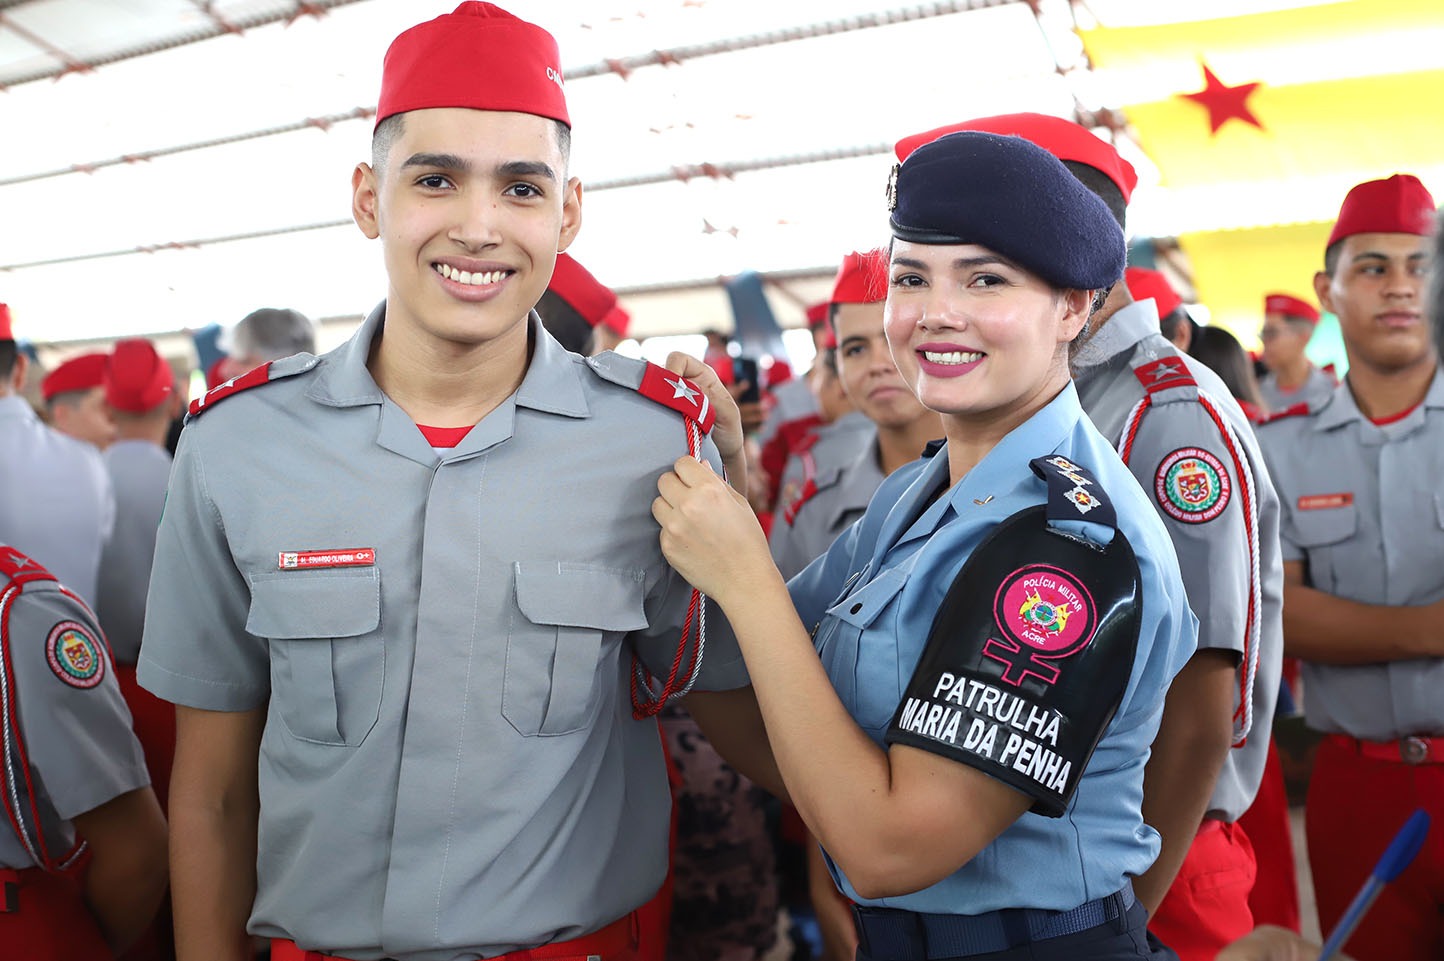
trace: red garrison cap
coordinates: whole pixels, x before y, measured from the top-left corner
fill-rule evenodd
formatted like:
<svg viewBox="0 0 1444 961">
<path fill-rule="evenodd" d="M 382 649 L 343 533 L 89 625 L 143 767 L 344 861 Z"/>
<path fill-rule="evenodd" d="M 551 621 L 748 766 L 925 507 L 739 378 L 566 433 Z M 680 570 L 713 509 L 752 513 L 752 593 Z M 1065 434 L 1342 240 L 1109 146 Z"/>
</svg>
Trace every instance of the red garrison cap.
<svg viewBox="0 0 1444 961">
<path fill-rule="evenodd" d="M 887 295 L 887 282 L 888 260 L 886 251 L 878 248 L 861 253 L 853 252 L 846 255 L 836 276 L 830 304 L 866 304 L 884 301 Z"/>
<path fill-rule="evenodd" d="M 1334 227 L 1326 243 L 1328 247 L 1349 236 L 1361 233 L 1400 233 L 1426 236 L 1431 233 L 1435 203 L 1429 192 L 1415 176 L 1404 174 L 1397 174 L 1387 179 L 1364 182 L 1351 189 L 1344 200 Z"/>
<path fill-rule="evenodd" d="M 569 255 L 563 252 L 557 255 L 554 271 L 548 289 L 560 297 L 593 327 L 604 321 L 609 313 L 617 304 L 616 295 Z"/>
<path fill-rule="evenodd" d="M 626 337 L 629 329 L 631 316 L 618 302 L 599 320 L 599 325 L 607 327 L 619 336 Z"/>
<path fill-rule="evenodd" d="M 10 310 L 7 304 L 0 303 L 0 340 L 14 340 Z"/>
<path fill-rule="evenodd" d="M 406 30 L 394 40 L 385 56 L 381 91 L 376 116 L 377 125 L 391 115 L 419 109 L 447 107 L 523 112 L 570 123 L 565 100 L 559 54 L 555 39 L 540 27 L 520 19 L 493 4 L 468 0 L 452 12 Z"/>
<path fill-rule="evenodd" d="M 1134 300 L 1153 299 L 1160 319 L 1182 306 L 1182 300 L 1165 276 L 1159 271 L 1137 267 L 1128 267 L 1123 274 L 1129 292 Z"/>
<path fill-rule="evenodd" d="M 143 413 L 153 410 L 170 396 L 174 389 L 174 376 L 169 366 L 160 356 L 150 341 L 143 339 L 125 339 L 117 342 L 105 368 L 104 383 L 107 403 L 120 410 L 135 413 Z"/>
<path fill-rule="evenodd" d="M 109 355 L 104 353 L 92 353 L 78 356 L 59 365 L 41 381 L 41 392 L 46 402 L 61 393 L 88 390 L 102 385 L 107 360 Z"/>
<path fill-rule="evenodd" d="M 805 313 L 808 327 L 811 328 L 825 324 L 828 318 L 830 303 L 826 301 L 807 306 Z"/>
<path fill-rule="evenodd" d="M 1109 177 L 1119 189 L 1126 205 L 1138 180 L 1137 173 L 1129 162 L 1120 156 L 1114 147 L 1077 123 L 1054 116 L 1027 112 L 979 118 L 941 127 L 904 138 L 895 145 L 895 152 L 901 163 L 917 148 L 947 134 L 962 131 L 979 131 L 1003 135 L 1017 135 L 1054 154 L 1059 160 L 1077 162 L 1093 167 Z"/>
<path fill-rule="evenodd" d="M 1274 313 L 1282 314 L 1288 317 L 1305 320 L 1312 324 L 1317 324 L 1320 319 L 1319 311 L 1306 301 L 1292 295 L 1283 293 L 1270 293 L 1265 296 L 1265 314 Z"/>
</svg>

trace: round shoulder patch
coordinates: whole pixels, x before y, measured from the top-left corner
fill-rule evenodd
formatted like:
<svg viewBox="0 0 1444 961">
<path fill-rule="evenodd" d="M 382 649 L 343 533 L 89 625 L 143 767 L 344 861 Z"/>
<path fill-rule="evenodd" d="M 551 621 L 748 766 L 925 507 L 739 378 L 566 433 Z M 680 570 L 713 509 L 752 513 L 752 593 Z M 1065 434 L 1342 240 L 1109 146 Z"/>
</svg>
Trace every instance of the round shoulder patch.
<svg viewBox="0 0 1444 961">
<path fill-rule="evenodd" d="M 1187 523 L 1205 523 L 1221 515 L 1231 499 L 1231 479 L 1223 464 L 1211 453 L 1203 449 L 1188 447 L 1174 450 L 1161 461 L 1155 474 L 1155 496 L 1165 512 L 1176 520 Z"/>
<path fill-rule="evenodd" d="M 1098 612 L 1089 592 L 1079 579 L 1061 568 L 1044 564 L 1032 564 L 1016 570 L 1004 579 L 995 596 L 994 617 L 997 625 L 1014 643 L 1019 657 L 1010 662 L 993 649 L 984 650 L 987 655 L 1010 664 L 1003 676 L 1004 681 L 1017 685 L 1029 674 L 1051 685 L 1057 682 L 1060 671 L 1058 665 L 1049 662 L 1066 658 L 1084 648 L 1092 639 L 1097 626 Z"/>
<path fill-rule="evenodd" d="M 47 661 L 52 671 L 61 681 L 70 686 L 83 689 L 93 688 L 99 684 L 104 677 L 105 661 L 100 644 L 85 625 L 72 621 L 63 621 L 54 626 L 49 633 L 46 645 Z"/>
</svg>

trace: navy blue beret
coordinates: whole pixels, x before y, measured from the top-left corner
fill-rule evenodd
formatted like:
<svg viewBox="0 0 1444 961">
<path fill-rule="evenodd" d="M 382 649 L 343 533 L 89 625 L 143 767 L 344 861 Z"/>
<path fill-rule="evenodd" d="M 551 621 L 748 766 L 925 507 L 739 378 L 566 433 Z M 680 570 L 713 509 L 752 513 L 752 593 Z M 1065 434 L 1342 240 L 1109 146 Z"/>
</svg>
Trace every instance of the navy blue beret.
<svg viewBox="0 0 1444 961">
<path fill-rule="evenodd" d="M 967 131 L 947 135 L 915 149 L 897 169 L 889 186 L 890 226 L 896 239 L 928 245 L 975 244 L 996 252 L 1060 289 L 1105 289 L 1121 279 L 1127 258 L 1123 232 L 1103 201 L 1087 188 L 1051 153 L 1020 137 Z"/>
</svg>

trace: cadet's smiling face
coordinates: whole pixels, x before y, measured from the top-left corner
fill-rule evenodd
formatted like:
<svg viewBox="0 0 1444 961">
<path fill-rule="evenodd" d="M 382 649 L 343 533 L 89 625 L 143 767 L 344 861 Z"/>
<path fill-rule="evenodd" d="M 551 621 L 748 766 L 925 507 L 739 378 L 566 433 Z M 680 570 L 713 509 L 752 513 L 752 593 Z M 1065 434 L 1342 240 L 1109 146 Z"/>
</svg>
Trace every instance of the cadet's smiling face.
<svg viewBox="0 0 1444 961">
<path fill-rule="evenodd" d="M 530 114 L 441 107 L 408 112 L 379 172 L 362 163 L 353 176 L 353 214 L 366 237 L 381 238 L 388 277 L 387 330 L 468 348 L 500 340 L 525 344 L 525 318 L 549 284 L 557 254 L 572 242 L 580 225 L 580 184 L 566 178 L 566 163 L 553 121 Z"/>
<path fill-rule="evenodd" d="M 1012 428 L 1046 404 L 1068 381 L 1067 346 L 1080 331 L 1088 315 L 1088 291 L 1057 291 L 1036 275 L 979 245 L 919 245 L 898 240 L 893 245 L 885 322 L 888 340 L 898 369 L 923 404 L 952 420 Z"/>
</svg>

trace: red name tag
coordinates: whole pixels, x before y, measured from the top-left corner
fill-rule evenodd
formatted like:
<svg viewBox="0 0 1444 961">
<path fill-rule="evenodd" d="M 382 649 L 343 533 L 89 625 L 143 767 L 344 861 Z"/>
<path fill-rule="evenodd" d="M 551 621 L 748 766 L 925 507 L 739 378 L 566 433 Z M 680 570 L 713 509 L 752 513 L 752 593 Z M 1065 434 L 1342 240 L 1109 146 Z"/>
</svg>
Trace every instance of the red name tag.
<svg viewBox="0 0 1444 961">
<path fill-rule="evenodd" d="M 283 551 L 279 553 L 279 569 L 284 570 L 294 570 L 339 567 L 366 567 L 373 566 L 375 562 L 375 550 L 370 548 L 320 551 Z"/>
<path fill-rule="evenodd" d="M 1299 496 L 1297 504 L 1299 510 L 1314 510 L 1339 508 L 1352 505 L 1354 498 L 1352 492 Z"/>
</svg>

